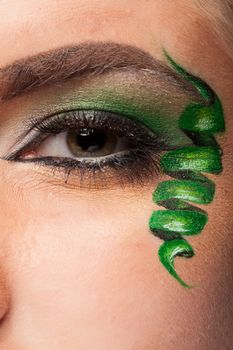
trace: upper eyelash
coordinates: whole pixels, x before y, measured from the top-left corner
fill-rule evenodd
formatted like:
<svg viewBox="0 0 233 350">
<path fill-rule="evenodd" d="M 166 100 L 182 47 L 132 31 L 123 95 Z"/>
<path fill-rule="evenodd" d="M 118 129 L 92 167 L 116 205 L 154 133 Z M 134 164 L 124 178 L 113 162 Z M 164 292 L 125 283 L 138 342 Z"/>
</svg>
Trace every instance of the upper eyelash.
<svg viewBox="0 0 233 350">
<path fill-rule="evenodd" d="M 78 123 L 78 128 L 93 128 L 107 130 L 117 132 L 118 136 L 123 136 L 126 134 L 129 136 L 136 138 L 138 137 L 141 138 L 142 134 L 146 138 L 145 142 L 152 143 L 158 143 L 158 135 L 156 135 L 147 128 L 137 122 L 130 120 L 126 117 L 112 112 L 100 110 L 76 110 L 61 113 L 56 115 L 51 118 L 46 118 L 41 122 L 35 125 L 35 129 L 42 132 L 47 132 L 57 134 L 65 129 L 76 128 Z"/>
</svg>

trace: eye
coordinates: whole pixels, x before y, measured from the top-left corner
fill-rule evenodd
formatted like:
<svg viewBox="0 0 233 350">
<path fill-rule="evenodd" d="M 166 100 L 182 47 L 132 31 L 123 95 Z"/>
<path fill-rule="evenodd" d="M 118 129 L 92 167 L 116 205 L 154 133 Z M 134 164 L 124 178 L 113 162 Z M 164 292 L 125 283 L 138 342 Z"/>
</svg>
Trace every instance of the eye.
<svg viewBox="0 0 233 350">
<path fill-rule="evenodd" d="M 82 128 L 78 129 L 70 130 L 54 135 L 50 136 L 44 141 L 39 146 L 33 153 L 28 152 L 27 157 L 35 156 L 35 152 L 41 157 L 53 156 L 54 157 L 64 157 L 81 159 L 102 157 L 121 152 L 131 148 L 134 145 L 125 137 L 120 137 L 113 133 L 106 130 L 100 130 L 92 128 Z"/>
<path fill-rule="evenodd" d="M 15 149 L 5 158 L 12 161 L 25 162 L 33 162 L 39 165 L 55 168 L 64 172 L 69 173 L 69 176 L 79 176 L 83 179 L 86 172 L 89 177 L 95 175 L 95 180 L 99 173 L 102 182 L 104 181 L 103 176 L 125 183 L 131 183 L 147 181 L 153 173 L 153 177 L 158 174 L 160 152 L 169 148 L 166 144 L 166 140 L 153 132 L 139 122 L 134 121 L 128 117 L 110 112 L 102 111 L 78 110 L 74 111 L 69 111 L 46 117 L 33 123 L 21 142 L 17 145 Z"/>
<path fill-rule="evenodd" d="M 117 147 L 121 146 L 119 140 L 114 134 L 103 131 L 87 128 L 76 130 L 71 130 L 67 132 L 65 136 L 67 145 L 72 154 L 76 157 L 85 157 L 100 156 L 104 156 L 108 155 L 117 151 Z"/>
</svg>

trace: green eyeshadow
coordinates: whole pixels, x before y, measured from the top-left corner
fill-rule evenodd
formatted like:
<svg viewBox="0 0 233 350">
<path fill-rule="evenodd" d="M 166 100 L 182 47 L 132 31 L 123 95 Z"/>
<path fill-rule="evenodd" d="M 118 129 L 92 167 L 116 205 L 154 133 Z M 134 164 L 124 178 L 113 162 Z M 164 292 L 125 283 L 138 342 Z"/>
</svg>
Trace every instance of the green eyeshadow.
<svg viewBox="0 0 233 350">
<path fill-rule="evenodd" d="M 202 210 L 190 204 L 191 203 L 207 205 L 213 201 L 215 193 L 215 183 L 201 173 L 220 174 L 222 170 L 222 152 L 213 134 L 217 132 L 222 132 L 225 128 L 223 108 L 218 97 L 208 85 L 200 79 L 191 75 L 182 67 L 175 62 L 165 51 L 165 56 L 170 64 L 180 75 L 191 83 L 197 90 L 203 99 L 202 103 L 192 103 L 187 105 L 182 112 L 179 118 L 178 123 L 180 130 L 189 137 L 193 145 L 186 147 L 182 147 L 165 153 L 161 158 L 161 168 L 164 173 L 174 178 L 174 180 L 170 180 L 159 183 L 153 194 L 153 201 L 157 204 L 166 208 L 168 210 L 158 210 L 153 212 L 149 222 L 149 227 L 152 233 L 165 241 L 161 246 L 158 253 L 160 261 L 169 273 L 184 287 L 189 288 L 190 286 L 183 281 L 177 273 L 174 266 L 174 260 L 177 256 L 189 258 L 194 257 L 194 251 L 190 244 L 185 240 L 183 236 L 193 236 L 201 233 L 208 221 L 208 214 Z"/>
<path fill-rule="evenodd" d="M 152 132 L 158 136 L 166 144 L 168 149 L 172 149 L 185 146 L 192 144 L 189 137 L 183 133 L 178 124 L 178 119 L 181 112 L 187 103 L 195 100 L 194 93 L 192 96 L 178 89 L 175 84 L 170 94 L 168 87 L 162 82 L 157 82 L 151 73 L 138 72 L 121 74 L 116 72 L 114 76 L 99 77 L 88 83 L 80 88 L 75 88 L 68 93 L 67 101 L 63 102 L 62 109 L 70 109 L 101 110 L 108 111 L 120 114 L 145 126 Z"/>
</svg>

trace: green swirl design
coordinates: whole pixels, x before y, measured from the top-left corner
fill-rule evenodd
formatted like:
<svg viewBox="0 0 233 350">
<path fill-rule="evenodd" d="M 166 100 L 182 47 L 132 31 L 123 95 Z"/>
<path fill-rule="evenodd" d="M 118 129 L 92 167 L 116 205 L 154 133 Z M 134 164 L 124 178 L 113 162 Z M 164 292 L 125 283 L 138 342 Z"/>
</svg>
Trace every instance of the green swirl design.
<svg viewBox="0 0 233 350">
<path fill-rule="evenodd" d="M 158 253 L 161 262 L 170 274 L 184 287 L 191 288 L 179 276 L 176 271 L 174 265 L 174 259 L 178 256 L 189 258 L 194 257 L 194 251 L 191 245 L 187 242 L 183 236 L 193 236 L 201 233 L 208 221 L 208 214 L 204 211 L 190 203 L 206 205 L 213 201 L 215 194 L 215 183 L 200 173 L 220 174 L 222 170 L 222 152 L 213 134 L 225 130 L 224 115 L 222 105 L 219 99 L 209 86 L 200 79 L 188 73 L 169 56 L 165 50 L 166 58 L 172 67 L 198 90 L 203 99 L 203 103 L 193 103 L 187 106 L 179 118 L 179 126 L 189 137 L 193 142 L 193 146 L 186 147 L 165 153 L 161 158 L 161 168 L 164 173 L 172 177 L 173 180 L 161 182 L 153 194 L 153 201 L 157 204 L 166 208 L 168 210 L 162 210 L 154 211 L 150 219 L 149 224 L 150 229 L 154 235 L 166 241 L 161 246 Z"/>
</svg>

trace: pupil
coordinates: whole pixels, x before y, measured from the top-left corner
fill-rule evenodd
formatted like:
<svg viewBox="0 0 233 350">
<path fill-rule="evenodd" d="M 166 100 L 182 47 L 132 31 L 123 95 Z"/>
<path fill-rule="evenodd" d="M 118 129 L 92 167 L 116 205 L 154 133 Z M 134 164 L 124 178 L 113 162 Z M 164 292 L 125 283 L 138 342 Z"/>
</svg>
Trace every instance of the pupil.
<svg viewBox="0 0 233 350">
<path fill-rule="evenodd" d="M 80 130 L 76 137 L 76 141 L 79 147 L 84 151 L 95 152 L 100 150 L 105 144 L 107 140 L 107 136 L 105 132 L 100 131 L 93 129 L 80 129 Z"/>
</svg>

